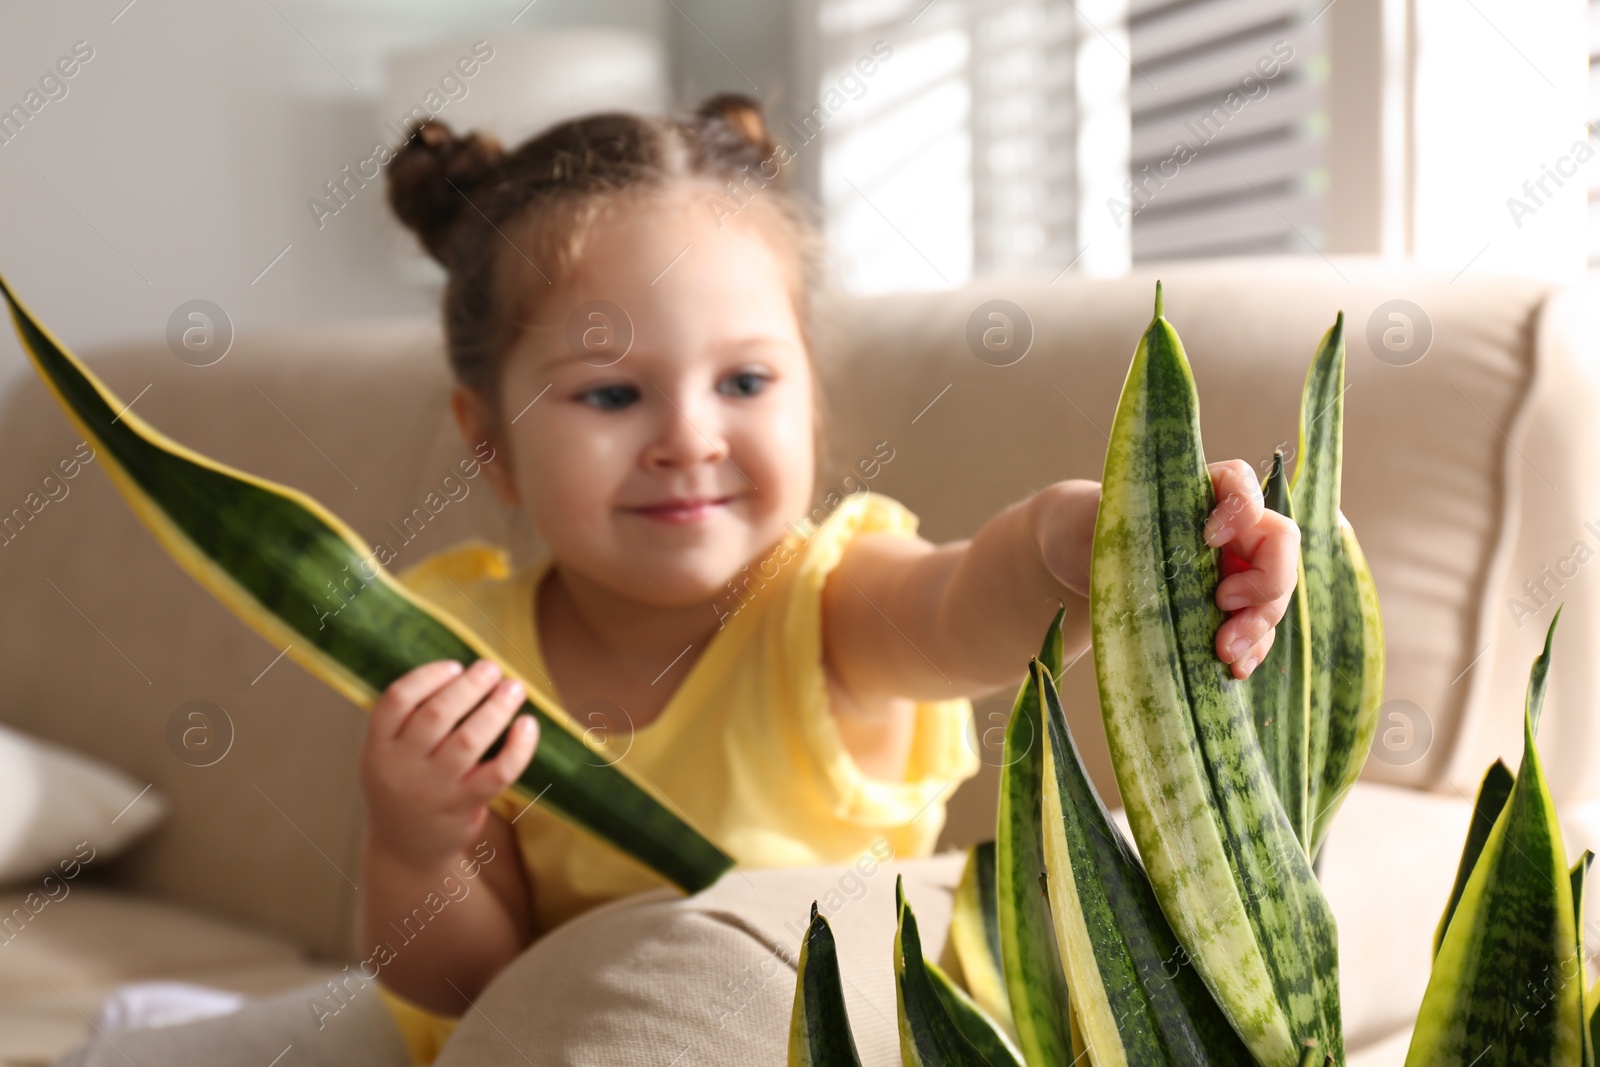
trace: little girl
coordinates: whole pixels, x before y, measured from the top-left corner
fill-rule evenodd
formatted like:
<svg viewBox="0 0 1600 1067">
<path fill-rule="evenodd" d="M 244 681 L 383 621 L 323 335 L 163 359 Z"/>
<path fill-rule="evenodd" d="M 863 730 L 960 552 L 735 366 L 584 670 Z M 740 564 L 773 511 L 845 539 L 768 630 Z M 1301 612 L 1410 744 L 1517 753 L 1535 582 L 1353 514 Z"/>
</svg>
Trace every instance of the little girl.
<svg viewBox="0 0 1600 1067">
<path fill-rule="evenodd" d="M 483 468 L 500 498 L 527 514 L 549 553 L 515 573 L 500 550 L 474 542 L 423 561 L 400 578 L 479 632 L 543 703 L 605 738 L 606 747 L 743 867 L 845 864 L 870 847 L 914 857 L 932 852 L 950 791 L 977 770 L 969 699 L 1016 686 L 1060 604 L 1069 653 L 1088 647 L 1087 579 L 1099 484 L 1061 481 L 1002 511 L 967 541 L 937 546 L 916 536 L 917 518 L 894 499 L 866 491 L 812 512 L 820 408 L 807 324 L 818 242 L 803 213 L 773 179 L 783 162 L 753 100 L 721 94 L 684 119 L 605 114 L 563 123 L 508 153 L 484 135 L 458 136 L 436 122 L 421 127 L 390 164 L 390 204 L 449 274 L 442 315 L 456 388 L 451 407 L 469 446 L 488 442 L 496 457 Z M 597 904 L 661 884 L 650 872 L 507 791 L 539 744 L 533 719 L 521 716 L 495 759 L 477 762 L 523 702 L 523 683 L 485 662 L 425 664 L 393 683 L 371 712 L 359 773 L 369 821 L 362 847 L 360 922 L 363 944 L 392 943 L 423 900 L 470 871 L 478 884 L 443 908 L 381 968 L 380 989 L 417 1062 L 429 1062 L 473 997 L 540 934 Z M 1242 568 L 1219 584 L 1217 654 L 1244 678 L 1266 654 L 1295 579 L 1296 525 L 1264 509 L 1251 467 L 1236 461 L 1211 467 L 1219 505 L 1207 525 L 1208 543 L 1228 546 Z"/>
</svg>

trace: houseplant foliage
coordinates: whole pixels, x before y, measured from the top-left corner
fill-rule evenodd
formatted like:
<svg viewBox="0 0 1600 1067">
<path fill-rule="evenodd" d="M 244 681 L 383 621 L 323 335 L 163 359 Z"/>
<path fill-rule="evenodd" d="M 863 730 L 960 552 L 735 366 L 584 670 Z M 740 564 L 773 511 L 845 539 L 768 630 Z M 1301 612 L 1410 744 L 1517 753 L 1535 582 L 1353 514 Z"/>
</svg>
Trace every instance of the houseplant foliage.
<svg viewBox="0 0 1600 1067">
<path fill-rule="evenodd" d="M 1594 1057 L 1586 998 L 1582 903 L 1585 877 L 1593 855 L 1587 852 L 1569 870 L 1556 811 L 1534 741 L 1544 699 L 1558 610 L 1531 672 L 1524 709 L 1524 753 L 1514 780 L 1498 760 L 1486 773 L 1450 900 L 1440 923 L 1434 965 L 1407 1057 L 1407 1067 L 1476 1062 L 1593 1067 Z"/>
<path fill-rule="evenodd" d="M 1302 531 L 1302 589 L 1309 616 L 1309 714 L 1307 764 L 1309 855 L 1317 857 L 1333 815 L 1357 777 L 1369 751 L 1383 689 L 1383 633 L 1376 592 L 1369 569 L 1351 527 L 1340 512 L 1345 352 L 1343 335 L 1344 319 L 1341 312 L 1317 349 L 1305 384 L 1300 414 L 1297 470 L 1289 488 L 1295 517 Z"/>
<path fill-rule="evenodd" d="M 1251 703 L 1256 734 L 1276 791 L 1294 832 L 1303 845 L 1312 839 L 1312 804 L 1309 733 L 1312 727 L 1310 678 L 1312 673 L 1310 615 L 1306 595 L 1306 570 L 1303 551 L 1297 566 L 1297 583 L 1283 616 L 1276 627 L 1273 645 L 1249 679 Z M 1291 519 L 1295 517 L 1282 451 L 1274 453 L 1272 466 L 1262 488 L 1265 506 Z"/>
<path fill-rule="evenodd" d="M 1309 864 L 1371 744 L 1373 709 L 1382 685 L 1382 630 L 1370 574 L 1338 506 L 1344 357 L 1341 318 L 1321 341 L 1303 395 L 1298 473 L 1286 486 L 1283 456 L 1275 456 L 1263 490 L 1266 505 L 1295 518 L 1302 530 L 1302 576 L 1270 655 L 1246 684 L 1228 678 L 1215 658 L 1217 560 L 1198 537 L 1213 502 L 1200 447 L 1195 393 L 1181 345 L 1162 315 L 1158 288 L 1157 315 L 1136 351 L 1111 435 L 1091 572 L 1092 638 L 1108 741 L 1137 851 L 1112 821 L 1084 770 L 1056 689 L 1062 655 L 1059 611 L 1021 687 L 1007 729 L 996 841 L 972 848 L 953 902 L 950 946 L 970 995 L 961 1008 L 987 1015 L 993 1032 L 1014 1038 L 1026 1067 L 1216 1065 L 1310 1066 L 1342 1063 L 1335 925 Z M 1436 930 L 1434 964 L 1406 1061 L 1407 1067 L 1594 1067 L 1600 984 L 1588 989 L 1582 904 L 1592 853 L 1569 865 L 1535 742 L 1559 610 L 1531 671 L 1523 714 L 1524 750 L 1516 775 L 1498 760 L 1485 775 L 1449 898 Z M 904 1063 L 979 1065 L 1000 1062 L 964 1034 L 986 1032 L 902 990 L 901 1039 Z M 909 973 L 908 906 L 897 888 L 896 974 Z"/>
<path fill-rule="evenodd" d="M 972 1004 L 1014 1041 L 1028 1067 L 1260 1064 L 1269 1067 L 1343 1063 L 1335 925 L 1310 861 L 1370 744 L 1382 682 L 1382 631 L 1369 570 L 1338 507 L 1344 356 L 1342 316 L 1321 340 L 1303 390 L 1298 468 L 1291 482 L 1278 454 L 1263 486 L 1265 503 L 1301 525 L 1301 578 L 1270 655 L 1247 682 L 1236 681 L 1214 653 L 1221 554 L 1203 541 L 1204 524 L 1216 503 L 1200 437 L 1198 399 L 1181 341 L 1164 316 L 1158 285 L 1155 316 L 1135 351 L 1111 431 L 1092 555 L 1090 613 L 1101 710 L 1133 841 L 1114 824 L 1084 770 L 1056 690 L 1064 659 L 1059 612 L 1019 691 L 1007 729 L 995 843 L 972 849 L 954 903 L 950 942 Z M 988 1063 L 976 1045 L 948 1042 L 954 1020 L 901 1014 L 905 1062 Z M 900 900 L 897 969 L 902 963 L 907 906 Z"/>
<path fill-rule="evenodd" d="M 796 989 L 791 1017 L 788 1062 L 795 1067 L 859 1067 L 860 1060 L 851 1035 L 843 995 L 836 945 L 829 924 L 813 902 L 809 926 L 803 938 L 797 965 Z"/>
<path fill-rule="evenodd" d="M 398 584 L 374 559 L 374 554 L 352 529 L 308 496 L 230 468 L 166 438 L 120 400 L 49 333 L 0 278 L 23 349 L 69 418 L 104 458 L 106 470 L 124 499 L 176 562 L 263 637 L 359 706 L 368 707 L 385 688 L 408 670 L 433 660 L 497 658 L 469 628 Z M 621 767 L 609 763 L 563 720 L 529 699 L 520 712 L 537 718 L 541 736 L 534 758 L 512 788 L 690 892 L 706 887 L 731 865 L 731 860 Z M 333 614 L 315 609 L 330 587 L 343 588 L 354 574 L 362 584 L 358 593 Z M 488 751 L 491 757 L 504 743 L 504 733 Z M 502 662 L 509 677 L 519 672 Z"/>
</svg>

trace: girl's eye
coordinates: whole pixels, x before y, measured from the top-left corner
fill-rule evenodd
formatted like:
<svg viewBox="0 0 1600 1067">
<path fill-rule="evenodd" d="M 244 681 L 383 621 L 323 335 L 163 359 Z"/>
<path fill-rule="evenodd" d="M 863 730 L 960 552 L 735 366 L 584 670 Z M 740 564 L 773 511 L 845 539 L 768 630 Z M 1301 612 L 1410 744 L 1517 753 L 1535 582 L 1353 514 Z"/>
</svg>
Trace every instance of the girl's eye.
<svg viewBox="0 0 1600 1067">
<path fill-rule="evenodd" d="M 579 399 L 601 410 L 610 411 L 622 409 L 638 399 L 640 393 L 635 386 L 624 384 L 613 384 L 595 388 L 580 394 Z"/>
<path fill-rule="evenodd" d="M 723 380 L 724 392 L 734 396 L 747 397 L 758 395 L 765 387 L 769 379 L 765 374 L 751 371 L 736 373 Z"/>
</svg>

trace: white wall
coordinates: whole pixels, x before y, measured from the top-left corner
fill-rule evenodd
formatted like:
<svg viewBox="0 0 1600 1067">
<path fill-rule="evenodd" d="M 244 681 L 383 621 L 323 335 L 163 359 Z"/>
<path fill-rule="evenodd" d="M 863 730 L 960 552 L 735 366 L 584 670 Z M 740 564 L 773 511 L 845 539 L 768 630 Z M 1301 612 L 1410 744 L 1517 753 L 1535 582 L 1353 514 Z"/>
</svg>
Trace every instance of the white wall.
<svg viewBox="0 0 1600 1067">
<path fill-rule="evenodd" d="M 0 16 L 0 108 L 10 109 L 80 40 L 94 53 L 66 83 L 67 96 L 47 102 L 0 151 L 0 272 L 70 347 L 81 349 L 116 340 L 161 336 L 175 307 L 198 297 L 220 304 L 240 330 L 397 313 L 430 313 L 435 297 L 394 267 L 382 183 L 371 183 L 320 230 L 306 203 L 327 181 L 372 153 L 384 57 L 392 49 L 431 40 L 502 36 L 533 28 L 584 23 L 625 26 L 652 33 L 672 52 L 675 87 L 699 95 L 717 89 L 750 89 L 729 61 L 777 87 L 784 79 L 781 36 L 788 15 L 781 4 L 756 15 L 734 1 L 555 0 L 448 3 L 443 0 L 247 0 L 227 3 L 175 0 L 89 0 L 71 4 L 7 4 Z M 0 386 L 26 367 L 10 329 L 0 342 Z M 479 80 L 496 76 L 491 62 Z"/>
<path fill-rule="evenodd" d="M 1441 270 L 1524 274 L 1560 281 L 1578 281 L 1586 269 L 1587 178 L 1600 164 L 1585 124 L 1588 80 L 1587 14 L 1583 0 L 1477 0 L 1465 9 L 1455 0 L 1417 0 L 1415 15 L 1413 253 L 1418 261 Z"/>
<path fill-rule="evenodd" d="M 1332 251 L 1383 253 L 1450 273 L 1514 273 L 1569 282 L 1583 277 L 1588 242 L 1586 188 L 1600 171 L 1600 144 L 1584 125 L 1589 81 L 1586 0 L 1473 0 L 1344 0 L 1326 11 L 1334 29 L 1330 144 Z"/>
</svg>

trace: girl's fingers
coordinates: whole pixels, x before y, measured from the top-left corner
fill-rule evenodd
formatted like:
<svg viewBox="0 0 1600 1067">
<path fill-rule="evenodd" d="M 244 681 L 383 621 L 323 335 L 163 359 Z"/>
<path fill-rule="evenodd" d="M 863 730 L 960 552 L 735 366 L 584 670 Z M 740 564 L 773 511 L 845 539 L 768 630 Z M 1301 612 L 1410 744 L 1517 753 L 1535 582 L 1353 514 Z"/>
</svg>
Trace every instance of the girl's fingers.
<svg viewBox="0 0 1600 1067">
<path fill-rule="evenodd" d="M 1229 550 L 1255 566 L 1287 564 L 1289 570 L 1294 571 L 1294 562 L 1298 557 L 1300 538 L 1298 523 L 1288 517 L 1273 511 L 1263 509 L 1250 525 L 1239 529 L 1229 543 Z"/>
<path fill-rule="evenodd" d="M 446 739 L 437 754 L 457 777 L 470 770 L 511 719 L 523 702 L 524 692 L 522 684 L 516 679 L 502 678 L 487 698 L 468 715 Z"/>
<path fill-rule="evenodd" d="M 1208 518 L 1203 532 L 1207 544 L 1216 547 L 1226 544 L 1258 522 L 1264 510 L 1261 488 L 1252 468 L 1241 459 L 1209 464 L 1208 470 L 1212 478 L 1215 497 L 1218 503 Z"/>
<path fill-rule="evenodd" d="M 464 672 L 428 697 L 407 716 L 397 737 L 399 743 L 418 755 L 430 755 L 464 716 L 481 702 L 502 675 L 498 664 L 490 660 L 478 660 Z"/>
<path fill-rule="evenodd" d="M 1230 612 L 1249 607 L 1277 606 L 1280 615 L 1297 582 L 1296 557 L 1279 561 L 1270 559 L 1223 578 L 1217 588 L 1216 601 L 1219 607 Z"/>
<path fill-rule="evenodd" d="M 1269 630 L 1264 638 L 1231 665 L 1232 672 L 1234 677 L 1241 680 L 1247 678 L 1259 668 L 1274 643 L 1275 631 Z"/>
<path fill-rule="evenodd" d="M 1225 621 L 1218 631 L 1215 641 L 1216 653 L 1223 662 L 1236 664 L 1247 656 L 1260 643 L 1265 639 L 1269 648 L 1274 636 L 1274 624 L 1261 608 L 1249 608 L 1236 613 Z"/>
<path fill-rule="evenodd" d="M 396 737 L 410 712 L 449 682 L 463 673 L 464 667 L 458 661 L 445 660 L 431 662 L 408 671 L 388 687 L 374 704 L 370 713 L 372 720 L 371 727 L 384 739 L 391 740 Z"/>
<path fill-rule="evenodd" d="M 1219 584 L 1216 596 L 1218 606 L 1228 612 L 1252 606 L 1269 607 L 1274 624 L 1281 618 L 1297 581 L 1300 537 L 1297 524 L 1287 517 L 1269 511 L 1264 512 L 1256 526 L 1243 532 L 1229 544 L 1228 551 L 1247 562 L 1247 567 L 1225 577 Z"/>
<path fill-rule="evenodd" d="M 506 743 L 493 759 L 480 764 L 465 777 L 461 783 L 475 803 L 485 803 L 491 800 L 522 774 L 535 752 L 539 736 L 538 721 L 531 715 L 517 715 L 511 725 Z"/>
</svg>

